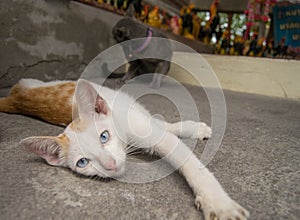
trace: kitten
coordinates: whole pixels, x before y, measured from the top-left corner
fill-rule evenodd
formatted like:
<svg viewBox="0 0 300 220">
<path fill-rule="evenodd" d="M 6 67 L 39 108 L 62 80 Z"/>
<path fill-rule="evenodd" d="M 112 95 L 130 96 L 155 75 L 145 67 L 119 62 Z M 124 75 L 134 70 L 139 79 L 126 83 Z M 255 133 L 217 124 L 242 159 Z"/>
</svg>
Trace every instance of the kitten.
<svg viewBox="0 0 300 220">
<path fill-rule="evenodd" d="M 203 166 L 199 160 L 179 138 L 205 139 L 211 137 L 211 129 L 204 123 L 189 121 L 170 123 L 160 121 L 151 117 L 150 113 L 127 94 L 109 89 L 81 79 L 77 83 L 69 81 L 61 81 L 45 83 L 37 80 L 29 79 L 23 79 L 13 87 L 9 96 L 0 100 L 0 112 L 17 113 L 36 116 L 50 123 L 64 125 L 68 125 L 62 134 L 55 137 L 30 137 L 22 140 L 20 144 L 30 151 L 43 158 L 51 165 L 67 167 L 78 173 L 88 176 L 113 177 L 121 176 L 125 172 L 126 146 L 131 143 L 135 143 L 136 147 L 140 148 L 149 153 L 157 153 L 182 173 L 196 196 L 195 203 L 198 209 L 202 208 L 205 219 L 238 219 L 243 220 L 248 218 L 250 213 L 230 198 L 212 174 Z M 72 122 L 72 105 L 74 105 L 73 114 L 74 118 Z"/>
</svg>

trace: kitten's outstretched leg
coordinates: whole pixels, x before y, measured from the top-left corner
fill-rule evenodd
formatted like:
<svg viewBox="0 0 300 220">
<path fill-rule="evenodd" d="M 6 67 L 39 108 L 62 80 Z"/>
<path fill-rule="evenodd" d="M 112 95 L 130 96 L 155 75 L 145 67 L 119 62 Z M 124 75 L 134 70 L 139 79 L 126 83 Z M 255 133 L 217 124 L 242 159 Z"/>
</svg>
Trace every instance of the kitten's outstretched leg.
<svg viewBox="0 0 300 220">
<path fill-rule="evenodd" d="M 202 139 L 206 139 L 210 138 L 212 133 L 212 129 L 204 123 L 203 122 L 187 121 L 182 121 L 184 122 L 168 123 L 166 125 L 166 130 L 174 134 L 180 138 Z"/>
<path fill-rule="evenodd" d="M 196 197 L 195 202 L 197 208 L 203 209 L 205 220 L 220 219 L 235 219 L 246 220 L 249 215 L 248 211 L 243 208 L 230 198 L 213 175 L 202 164 L 199 160 L 183 142 L 179 139 L 174 134 L 167 132 L 161 141 L 155 146 L 153 150 L 163 157 L 175 167 L 179 167 L 180 172 L 184 175 L 188 183 L 193 190 Z"/>
<path fill-rule="evenodd" d="M 165 127 L 167 131 L 172 133 L 178 137 L 180 138 L 184 138 L 199 139 L 201 140 L 210 138 L 212 133 L 212 129 L 204 123 L 203 122 L 187 121 L 182 121 L 174 123 L 170 123 L 161 121 L 159 119 L 155 119 L 158 126 L 162 127 L 161 128 Z"/>
</svg>

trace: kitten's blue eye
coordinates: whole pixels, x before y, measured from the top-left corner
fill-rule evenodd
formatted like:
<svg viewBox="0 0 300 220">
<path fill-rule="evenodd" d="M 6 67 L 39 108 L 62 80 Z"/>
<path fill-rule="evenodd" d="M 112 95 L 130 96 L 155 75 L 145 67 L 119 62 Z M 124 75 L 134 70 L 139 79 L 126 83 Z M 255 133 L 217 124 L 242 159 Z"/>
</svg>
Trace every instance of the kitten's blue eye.
<svg viewBox="0 0 300 220">
<path fill-rule="evenodd" d="M 89 161 L 87 158 L 82 158 L 78 160 L 76 164 L 77 167 L 82 168 L 86 167 L 88 165 Z"/>
<path fill-rule="evenodd" d="M 108 131 L 106 130 L 100 134 L 100 140 L 102 144 L 104 144 L 108 141 L 110 136 Z"/>
</svg>

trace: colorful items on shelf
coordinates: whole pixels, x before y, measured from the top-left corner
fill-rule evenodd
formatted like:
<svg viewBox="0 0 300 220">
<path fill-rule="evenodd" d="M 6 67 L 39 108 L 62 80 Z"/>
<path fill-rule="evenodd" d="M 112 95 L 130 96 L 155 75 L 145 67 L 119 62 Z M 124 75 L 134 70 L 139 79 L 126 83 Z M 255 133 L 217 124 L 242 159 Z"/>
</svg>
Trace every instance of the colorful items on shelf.
<svg viewBox="0 0 300 220">
<path fill-rule="evenodd" d="M 247 8 L 244 13 L 247 15 L 246 31 L 244 37 L 244 39 L 247 39 L 249 35 L 250 31 L 253 26 L 255 26 L 256 22 L 265 22 L 265 23 L 269 21 L 269 14 L 271 6 L 275 4 L 276 2 L 276 0 L 249 0 L 247 7 Z"/>
<path fill-rule="evenodd" d="M 139 19 L 145 23 L 147 23 L 148 18 L 149 14 L 149 7 L 151 7 L 147 4 L 146 4 L 143 9 L 141 13 L 141 15 Z"/>
<path fill-rule="evenodd" d="M 192 29 L 192 34 L 194 38 L 194 39 L 198 39 L 200 32 L 201 27 L 200 22 L 201 24 L 200 19 L 199 17 L 198 17 L 196 13 L 194 13 L 192 17 L 192 24 L 193 28 Z"/>
<path fill-rule="evenodd" d="M 195 6 L 194 4 L 191 4 L 186 7 L 182 7 L 180 11 L 180 13 L 182 20 L 182 33 L 184 37 L 191 39 L 195 39 L 195 38 L 192 33 L 193 31 L 193 15 L 192 10 L 193 10 Z M 196 40 L 198 38 L 197 36 Z"/>
<path fill-rule="evenodd" d="M 171 25 L 170 23 L 171 30 L 173 34 L 178 35 L 180 34 L 180 30 L 179 17 L 177 16 L 173 16 L 171 19 Z"/>
<path fill-rule="evenodd" d="M 159 28 L 161 25 L 162 20 L 159 13 L 159 8 L 160 7 L 156 6 L 149 12 L 148 19 L 147 23 L 151 26 Z"/>
</svg>

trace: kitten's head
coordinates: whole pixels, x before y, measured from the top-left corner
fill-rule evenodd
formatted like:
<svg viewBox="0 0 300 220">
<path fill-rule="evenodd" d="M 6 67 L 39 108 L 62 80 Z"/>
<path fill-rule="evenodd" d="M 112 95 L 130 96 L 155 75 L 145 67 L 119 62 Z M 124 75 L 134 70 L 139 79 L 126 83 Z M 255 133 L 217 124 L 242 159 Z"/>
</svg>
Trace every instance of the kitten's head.
<svg viewBox="0 0 300 220">
<path fill-rule="evenodd" d="M 81 80 L 78 85 L 76 91 L 76 101 L 78 109 L 78 116 L 68 126 L 63 133 L 56 137 L 32 137 L 22 140 L 21 143 L 25 148 L 43 158 L 51 165 L 68 167 L 78 173 L 89 176 L 114 177 L 120 176 L 125 171 L 125 164 L 126 154 L 124 149 L 126 144 L 121 141 L 116 132 L 113 126 L 112 119 L 112 112 L 106 101 L 102 98 L 91 84 L 86 81 Z"/>
</svg>

